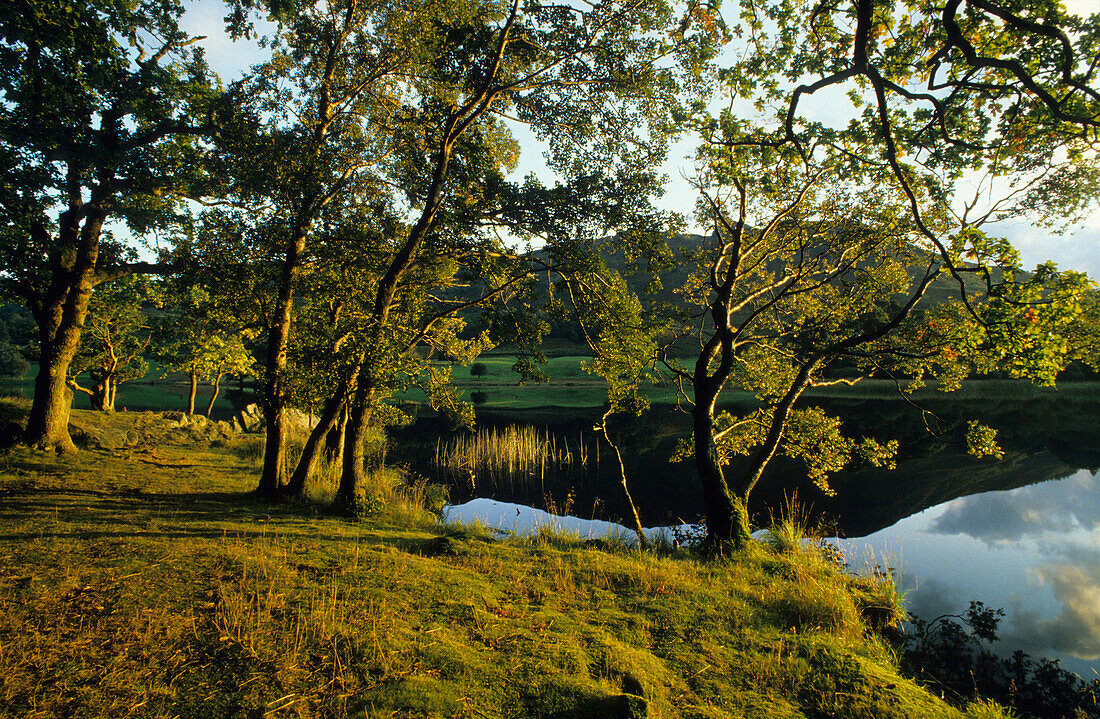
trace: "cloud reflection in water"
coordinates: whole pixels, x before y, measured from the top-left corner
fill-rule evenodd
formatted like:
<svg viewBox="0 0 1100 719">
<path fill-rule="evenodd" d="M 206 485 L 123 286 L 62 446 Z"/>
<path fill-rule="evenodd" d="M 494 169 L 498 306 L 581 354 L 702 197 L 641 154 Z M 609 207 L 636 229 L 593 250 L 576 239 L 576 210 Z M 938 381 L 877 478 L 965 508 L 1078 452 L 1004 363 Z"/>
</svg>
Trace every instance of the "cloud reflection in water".
<svg viewBox="0 0 1100 719">
<path fill-rule="evenodd" d="M 945 510 L 929 528 L 930 532 L 945 534 L 963 534 L 988 543 L 1015 542 L 1044 535 L 1069 533 L 1079 528 L 1090 531 L 1100 527 L 1100 476 L 1082 470 L 1061 481 L 1044 483 L 1004 492 L 990 493 L 961 498 L 950 503 Z"/>
<path fill-rule="evenodd" d="M 1014 622 L 1019 633 L 1042 638 L 1047 646 L 1075 657 L 1088 660 L 1100 659 L 1100 562 L 1094 561 L 1091 566 L 1051 564 L 1037 569 L 1036 574 L 1041 580 L 1050 585 L 1063 608 L 1061 613 L 1053 618 L 1036 620 L 1030 628 L 1027 622 Z"/>
<path fill-rule="evenodd" d="M 1008 614 L 995 649 L 1007 653 L 1018 647 L 1038 658 L 1060 658 L 1064 667 L 1090 677 L 1100 670 L 1100 475 L 1083 469 L 1062 480 L 1048 481 L 1013 490 L 968 496 L 934 507 L 860 540 L 850 540 L 850 547 L 859 553 L 861 544 L 879 556 L 898 556 L 901 585 L 912 592 L 906 597 L 910 608 L 926 619 L 964 611 L 970 599 L 981 600 L 988 606 L 1005 608 Z"/>
</svg>

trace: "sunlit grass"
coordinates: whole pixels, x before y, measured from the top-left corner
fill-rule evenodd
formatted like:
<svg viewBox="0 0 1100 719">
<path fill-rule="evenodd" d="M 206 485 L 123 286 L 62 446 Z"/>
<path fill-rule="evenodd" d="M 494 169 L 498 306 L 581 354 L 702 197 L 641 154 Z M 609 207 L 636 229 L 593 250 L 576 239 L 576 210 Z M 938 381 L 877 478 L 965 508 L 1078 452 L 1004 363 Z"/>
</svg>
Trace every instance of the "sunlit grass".
<svg viewBox="0 0 1100 719">
<path fill-rule="evenodd" d="M 478 524 L 441 526 L 425 507 L 431 486 L 390 472 L 373 475 L 368 490 L 384 498 L 382 509 L 362 521 L 341 520 L 312 505 L 266 505 L 249 498 L 259 472 L 241 437 L 223 447 L 200 445 L 125 452 L 86 451 L 68 459 L 18 450 L 0 460 L 0 717 L 112 716 L 181 717 L 240 716 L 359 717 L 622 717 L 628 704 L 652 717 L 959 717 L 963 716 L 897 674 L 891 648 L 865 620 L 856 579 L 808 544 L 793 551 L 757 547 L 731 558 L 710 561 L 669 545 L 660 552 L 638 550 L 624 541 L 590 542 L 551 525 L 528 537 L 499 535 Z"/>
</svg>

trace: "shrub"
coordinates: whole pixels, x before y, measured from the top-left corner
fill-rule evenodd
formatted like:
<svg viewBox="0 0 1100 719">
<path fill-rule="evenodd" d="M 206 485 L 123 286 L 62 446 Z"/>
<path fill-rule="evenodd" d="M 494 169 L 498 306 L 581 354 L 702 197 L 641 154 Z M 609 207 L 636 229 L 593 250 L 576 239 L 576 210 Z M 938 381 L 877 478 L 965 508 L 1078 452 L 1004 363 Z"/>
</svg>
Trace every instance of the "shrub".
<svg viewBox="0 0 1100 719">
<path fill-rule="evenodd" d="M 899 592 L 892 570 L 880 568 L 876 566 L 869 575 L 854 577 L 851 582 L 852 592 L 861 615 L 872 631 L 893 643 L 899 642 L 901 639 L 900 626 L 909 616 L 904 606 L 904 594 Z"/>
</svg>

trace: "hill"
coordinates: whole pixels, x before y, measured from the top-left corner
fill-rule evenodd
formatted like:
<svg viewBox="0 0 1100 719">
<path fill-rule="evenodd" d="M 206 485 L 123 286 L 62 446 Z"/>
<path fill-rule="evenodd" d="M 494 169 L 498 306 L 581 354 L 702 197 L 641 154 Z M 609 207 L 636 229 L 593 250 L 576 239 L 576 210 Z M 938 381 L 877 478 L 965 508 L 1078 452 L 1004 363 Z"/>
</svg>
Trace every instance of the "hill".
<svg viewBox="0 0 1100 719">
<path fill-rule="evenodd" d="M 653 276 L 645 270 L 635 271 L 621 251 L 608 251 L 604 253 L 604 260 L 609 268 L 622 274 L 631 290 L 640 296 L 652 307 L 664 307 L 671 313 L 691 311 L 678 290 L 684 287 L 694 262 L 693 258 L 715 243 L 715 237 L 696 234 L 680 234 L 667 238 L 669 257 L 656 273 L 657 285 L 652 285 Z M 589 353 L 580 328 L 571 323 L 548 317 L 547 321 L 551 328 L 545 352 L 551 356 L 585 355 Z M 945 302 L 959 296 L 958 280 L 943 274 L 933 282 L 926 294 L 922 306 L 926 307 Z M 672 354 L 684 357 L 694 357 L 698 351 L 698 345 L 692 338 L 686 337 L 671 347 Z M 962 276 L 969 297 L 979 297 L 985 285 L 977 275 L 967 274 Z M 479 330 L 482 326 L 477 311 L 465 315 L 471 329 Z M 919 269 L 914 267 L 910 272 L 915 282 Z M 473 298 L 467 289 L 463 299 Z M 502 346 L 501 351 L 510 352 L 512 348 Z M 1024 273 L 1020 279 L 1025 279 L 1031 275 Z M 993 277 L 996 282 L 999 276 L 995 272 Z M 898 302 L 903 301 L 905 297 L 898 296 Z"/>
</svg>

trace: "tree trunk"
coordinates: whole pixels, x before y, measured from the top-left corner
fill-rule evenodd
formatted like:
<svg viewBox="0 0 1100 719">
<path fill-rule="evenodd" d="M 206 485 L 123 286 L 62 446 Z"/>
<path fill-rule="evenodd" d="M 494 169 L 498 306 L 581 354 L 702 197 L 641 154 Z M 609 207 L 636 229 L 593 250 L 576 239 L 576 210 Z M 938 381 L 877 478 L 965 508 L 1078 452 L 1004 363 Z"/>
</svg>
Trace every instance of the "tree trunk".
<svg viewBox="0 0 1100 719">
<path fill-rule="evenodd" d="M 272 318 L 268 339 L 268 355 L 264 388 L 261 403 L 266 425 L 266 440 L 262 474 L 256 492 L 263 497 L 274 498 L 286 481 L 285 454 L 286 447 L 285 406 L 285 377 L 288 345 L 292 319 L 293 290 L 299 271 L 310 222 L 303 218 L 296 225 L 287 246 L 279 288 L 279 293 Z"/>
<path fill-rule="evenodd" d="M 64 358 L 48 357 L 44 350 L 40 363 L 38 375 L 35 382 L 34 398 L 25 435 L 26 444 L 45 450 L 54 450 L 60 453 L 76 452 L 76 448 L 68 434 L 68 424 L 73 395 L 66 383 L 67 363 Z"/>
<path fill-rule="evenodd" d="M 76 451 L 67 428 L 73 394 L 66 385 L 69 368 L 78 349 L 89 302 L 94 287 L 99 238 L 105 216 L 101 208 L 94 204 L 83 206 L 78 195 L 74 195 L 67 210 L 59 218 L 62 246 L 67 248 L 56 260 L 66 271 L 56 270 L 45 298 L 33 313 L 39 328 L 40 348 L 39 372 L 35 382 L 35 391 L 24 439 L 27 444 L 43 450 L 52 450 L 60 453 Z M 83 227 L 78 226 L 81 214 L 85 217 Z"/>
<path fill-rule="evenodd" d="M 219 373 L 215 377 L 212 383 L 212 394 L 205 413 L 208 418 L 210 417 L 216 400 L 219 394 L 220 386 L 220 380 L 223 375 Z"/>
<path fill-rule="evenodd" d="M 111 412 L 110 391 L 110 375 L 97 378 L 93 377 L 94 383 L 90 397 L 92 409 L 103 412 Z"/>
<path fill-rule="evenodd" d="M 357 516 L 363 511 L 359 501 L 359 495 L 366 483 L 366 472 L 364 458 L 364 441 L 371 414 L 374 391 L 368 379 L 359 383 L 350 407 L 344 433 L 344 444 L 341 477 L 335 503 L 335 507 L 340 511 L 351 516 Z"/>
<path fill-rule="evenodd" d="M 286 495 L 299 498 L 304 496 L 305 484 L 315 471 L 319 459 L 322 453 L 322 444 L 336 428 L 345 408 L 348 388 L 355 380 L 358 370 L 355 370 L 351 376 L 343 380 L 325 404 L 317 424 L 313 429 L 303 448 L 299 461 L 286 488 Z"/>
<path fill-rule="evenodd" d="M 193 369 L 188 372 L 190 386 L 189 387 L 187 415 L 189 417 L 194 415 L 196 397 L 197 393 L 198 379 L 197 374 Z"/>
<path fill-rule="evenodd" d="M 737 550 L 744 546 L 751 537 L 747 507 L 747 497 L 736 496 L 731 492 L 726 480 L 714 438 L 713 401 L 699 401 L 697 396 L 697 403 L 693 411 L 693 438 L 696 466 L 703 490 L 705 516 L 707 529 L 706 550 L 722 554 L 726 548 Z"/>
<path fill-rule="evenodd" d="M 345 402 L 340 412 L 336 426 L 331 429 L 327 436 L 324 451 L 324 457 L 325 461 L 331 464 L 342 464 L 345 436 L 345 431 L 348 420 L 349 412 L 348 402 Z"/>
<path fill-rule="evenodd" d="M 265 421 L 265 441 L 262 474 L 256 493 L 262 498 L 275 499 L 284 483 L 286 470 L 285 465 L 286 437 L 285 408 L 280 404 L 276 407 L 270 407 L 264 402 L 263 413 Z"/>
<path fill-rule="evenodd" d="M 118 382 L 116 377 L 112 376 L 108 378 L 107 395 L 107 404 L 106 411 L 111 412 L 115 412 L 115 403 L 117 394 Z"/>
</svg>

